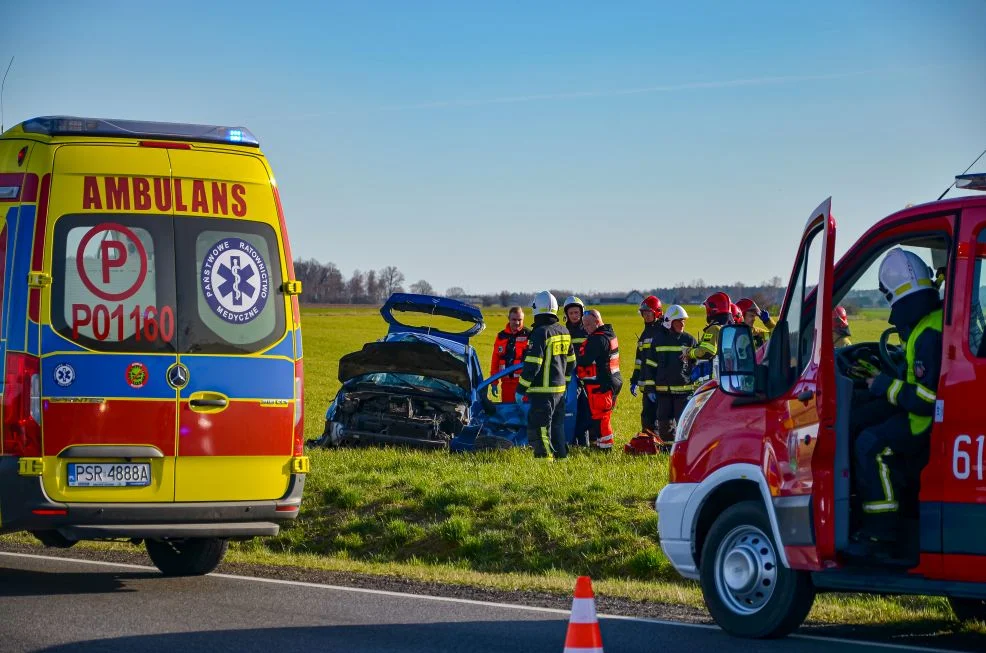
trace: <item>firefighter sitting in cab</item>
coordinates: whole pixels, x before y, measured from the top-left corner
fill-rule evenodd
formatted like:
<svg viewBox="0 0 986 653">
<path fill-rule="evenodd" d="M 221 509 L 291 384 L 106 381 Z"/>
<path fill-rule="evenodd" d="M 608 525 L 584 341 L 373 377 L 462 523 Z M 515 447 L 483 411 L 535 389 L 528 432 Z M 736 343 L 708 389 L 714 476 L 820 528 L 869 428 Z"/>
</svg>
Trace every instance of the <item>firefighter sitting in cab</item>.
<svg viewBox="0 0 986 653">
<path fill-rule="evenodd" d="M 663 322 L 665 328 L 654 340 L 648 357 L 645 363 L 644 377 L 650 382 L 647 392 L 654 397 L 650 399 L 657 405 L 657 432 L 662 448 L 669 449 L 674 439 L 675 427 L 694 388 L 690 380 L 690 361 L 682 359 L 682 352 L 692 349 L 697 343 L 695 337 L 685 331 L 685 322 L 689 316 L 682 306 L 674 304 L 665 311 Z"/>
<path fill-rule="evenodd" d="M 852 345 L 851 336 L 846 309 L 842 306 L 836 306 L 833 312 L 833 330 L 834 346 L 836 349 Z"/>
<path fill-rule="evenodd" d="M 718 292 L 709 296 L 703 304 L 706 310 L 707 322 L 697 345 L 682 353 L 682 361 L 696 361 L 690 377 L 693 382 L 700 384 L 710 379 L 712 375 L 712 362 L 716 356 L 718 349 L 718 337 L 722 326 L 729 324 L 732 319 L 731 300 L 725 292 Z"/>
<path fill-rule="evenodd" d="M 522 361 L 523 353 L 526 348 L 530 330 L 524 326 L 524 312 L 520 306 L 512 306 L 508 312 L 508 322 L 505 328 L 498 333 L 495 341 L 490 369 L 490 377 Z M 507 403 L 513 403 L 515 399 L 515 394 L 520 375 L 520 369 L 511 374 L 502 378 L 502 392 L 501 401 Z M 497 396 L 499 392 L 498 381 L 490 384 L 492 396 Z"/>
<path fill-rule="evenodd" d="M 598 448 L 607 452 L 612 449 L 614 439 L 611 419 L 618 395 L 623 384 L 620 368 L 618 340 L 612 326 L 604 323 L 599 310 L 588 310 L 583 317 L 583 323 L 588 336 L 578 351 L 576 372 L 586 392 L 590 413 L 590 439 Z"/>
<path fill-rule="evenodd" d="M 639 385 L 643 390 L 644 396 L 642 401 L 641 418 L 641 435 L 650 437 L 655 435 L 656 413 L 656 404 L 647 399 L 647 393 L 650 388 L 642 377 L 642 372 L 653 341 L 664 329 L 662 322 L 663 312 L 661 301 L 655 296 L 651 295 L 643 300 L 638 309 L 644 324 L 644 328 L 638 338 L 636 347 L 634 367 L 630 382 L 630 391 L 632 396 L 636 396 Z"/>
<path fill-rule="evenodd" d="M 571 336 L 573 349 L 578 352 L 588 335 L 583 325 L 582 320 L 585 309 L 584 301 L 575 296 L 569 296 L 564 300 L 563 311 L 566 319 L 565 326 Z M 572 444 L 576 446 L 589 446 L 590 411 L 585 391 L 581 384 L 577 384 L 577 391 L 575 432 Z"/>
<path fill-rule="evenodd" d="M 771 331 L 776 327 L 776 323 L 771 318 L 768 311 L 760 309 L 754 300 L 747 298 L 742 298 L 735 303 L 742 315 L 741 322 L 747 324 L 751 329 L 755 349 L 759 349 L 768 339 Z M 755 327 L 755 322 L 758 317 L 766 328 Z"/>
<path fill-rule="evenodd" d="M 895 564 L 895 559 L 915 565 L 918 552 L 915 547 L 917 527 L 920 473 L 929 460 L 930 438 L 941 366 L 943 317 L 941 301 L 932 270 L 914 253 L 896 247 L 887 254 L 879 269 L 880 289 L 892 307 L 889 322 L 897 329 L 905 355 L 906 368 L 901 379 L 884 372 L 868 376 L 867 384 L 876 404 L 862 406 L 870 422 L 861 424 L 856 420 L 855 428 L 862 428 L 854 443 L 857 489 L 861 503 L 860 526 L 853 536 L 851 553 Z"/>
</svg>

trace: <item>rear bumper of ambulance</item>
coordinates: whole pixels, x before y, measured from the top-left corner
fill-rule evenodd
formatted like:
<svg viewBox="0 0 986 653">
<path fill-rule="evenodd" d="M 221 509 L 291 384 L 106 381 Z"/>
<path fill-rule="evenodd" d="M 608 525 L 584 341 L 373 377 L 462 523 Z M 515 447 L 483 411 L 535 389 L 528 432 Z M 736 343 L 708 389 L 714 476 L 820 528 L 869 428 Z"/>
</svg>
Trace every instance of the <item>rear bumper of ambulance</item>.
<svg viewBox="0 0 986 653">
<path fill-rule="evenodd" d="M 293 520 L 298 516 L 306 475 L 299 473 L 292 475 L 285 495 L 278 500 L 244 501 L 148 503 L 66 503 L 53 501 L 46 495 L 40 476 L 23 476 L 18 473 L 18 463 L 15 457 L 0 457 L 0 533 L 18 531 L 56 531 L 69 540 L 132 538 L 164 538 L 213 537 L 240 539 L 279 534 L 279 522 Z"/>
</svg>

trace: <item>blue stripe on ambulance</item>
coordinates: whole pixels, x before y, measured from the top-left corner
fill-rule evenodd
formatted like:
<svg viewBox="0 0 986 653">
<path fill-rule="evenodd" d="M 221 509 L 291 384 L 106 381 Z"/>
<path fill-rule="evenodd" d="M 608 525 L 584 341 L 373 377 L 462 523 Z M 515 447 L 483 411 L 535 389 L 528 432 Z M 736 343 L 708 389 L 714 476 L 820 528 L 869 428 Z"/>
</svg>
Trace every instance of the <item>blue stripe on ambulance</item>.
<svg viewBox="0 0 986 653">
<path fill-rule="evenodd" d="M 41 326 L 41 342 L 42 352 L 46 354 L 50 354 L 54 352 L 83 352 L 87 351 L 85 348 L 63 337 L 53 330 L 50 325 L 45 324 Z"/>
<path fill-rule="evenodd" d="M 285 337 L 274 347 L 263 354 L 266 356 L 279 356 L 287 358 L 294 358 L 294 346 L 291 337 Z"/>
<path fill-rule="evenodd" d="M 220 355 L 192 356 L 182 355 L 179 360 L 189 369 L 189 383 L 181 390 L 181 398 L 186 399 L 194 392 L 209 391 L 221 393 L 231 398 L 256 398 L 293 399 L 294 391 L 294 362 L 290 360 L 251 356 L 224 356 Z"/>
<path fill-rule="evenodd" d="M 167 383 L 166 370 L 175 363 L 175 355 L 107 354 L 96 353 L 86 354 L 60 353 L 42 358 L 42 381 L 45 398 L 84 397 L 162 399 L 175 399 L 175 390 Z M 127 381 L 127 370 L 134 363 L 140 363 L 147 367 L 148 377 L 146 384 L 138 388 L 132 387 Z M 54 370 L 61 364 L 70 364 L 75 372 L 73 383 L 67 386 L 61 386 L 55 381 Z"/>
</svg>

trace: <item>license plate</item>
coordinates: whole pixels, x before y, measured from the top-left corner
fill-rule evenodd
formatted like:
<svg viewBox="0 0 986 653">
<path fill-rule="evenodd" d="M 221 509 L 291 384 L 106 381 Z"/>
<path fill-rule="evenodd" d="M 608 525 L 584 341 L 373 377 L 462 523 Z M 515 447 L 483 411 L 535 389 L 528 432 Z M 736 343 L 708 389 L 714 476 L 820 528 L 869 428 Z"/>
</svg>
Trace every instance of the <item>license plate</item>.
<svg viewBox="0 0 986 653">
<path fill-rule="evenodd" d="M 68 486 L 73 487 L 108 487 L 149 486 L 151 480 L 149 463 L 69 463 L 68 468 Z"/>
</svg>

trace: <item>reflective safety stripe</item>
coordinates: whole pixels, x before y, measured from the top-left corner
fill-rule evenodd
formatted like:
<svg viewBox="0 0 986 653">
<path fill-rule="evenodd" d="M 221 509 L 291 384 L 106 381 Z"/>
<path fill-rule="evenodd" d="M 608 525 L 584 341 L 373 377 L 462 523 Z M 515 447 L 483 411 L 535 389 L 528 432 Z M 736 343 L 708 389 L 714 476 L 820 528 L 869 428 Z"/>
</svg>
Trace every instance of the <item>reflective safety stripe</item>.
<svg viewBox="0 0 986 653">
<path fill-rule="evenodd" d="M 656 391 L 658 392 L 677 393 L 690 392 L 694 390 L 694 385 L 677 385 L 675 386 L 655 386 Z"/>
<path fill-rule="evenodd" d="M 639 384 L 641 387 L 654 386 L 655 382 L 652 380 L 644 380 Z"/>
<path fill-rule="evenodd" d="M 597 447 L 601 449 L 608 449 L 613 447 L 614 440 L 614 436 L 612 434 L 601 436 L 597 441 Z"/>
<path fill-rule="evenodd" d="M 654 367 L 658 367 L 658 363 L 652 360 L 648 359 L 646 362 L 647 365 Z"/>
<path fill-rule="evenodd" d="M 553 457 L 553 451 L 551 447 L 548 431 L 547 427 L 539 427 L 539 435 L 543 446 L 549 457 Z"/>
<path fill-rule="evenodd" d="M 890 480 L 890 471 L 884 460 L 884 456 L 894 455 L 892 450 L 888 447 L 875 456 L 879 472 L 880 480 L 884 495 L 884 499 L 880 501 L 868 502 L 863 504 L 864 511 L 871 513 L 896 511 L 898 507 L 895 497 L 892 484 Z"/>
<path fill-rule="evenodd" d="M 564 393 L 566 389 L 566 386 L 535 386 L 529 388 L 526 392 L 529 394 L 549 394 Z"/>
<path fill-rule="evenodd" d="M 531 382 L 526 379 L 522 378 L 520 378 L 518 382 L 519 385 L 525 387 L 525 388 L 531 385 Z"/>
<path fill-rule="evenodd" d="M 898 397 L 899 393 L 903 387 L 903 382 L 900 380 L 894 380 L 888 388 L 886 395 L 889 403 L 895 406 L 898 404 Z"/>
<path fill-rule="evenodd" d="M 680 346 L 658 346 L 654 347 L 654 351 L 663 352 L 675 352 L 677 353 L 681 351 L 682 347 Z"/>
<path fill-rule="evenodd" d="M 543 358 L 534 356 L 527 356 L 524 360 L 525 363 L 531 363 L 540 364 L 543 362 Z"/>
<path fill-rule="evenodd" d="M 597 620 L 594 599 L 590 598 L 574 598 L 570 618 L 570 623 L 595 623 Z"/>
<path fill-rule="evenodd" d="M 927 388 L 917 382 L 915 385 L 916 391 L 917 396 L 926 401 L 930 403 L 934 402 L 936 398 L 936 394 Z"/>
</svg>

